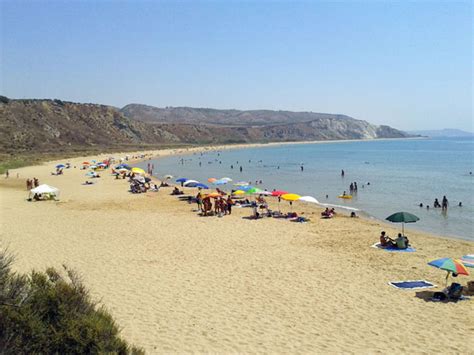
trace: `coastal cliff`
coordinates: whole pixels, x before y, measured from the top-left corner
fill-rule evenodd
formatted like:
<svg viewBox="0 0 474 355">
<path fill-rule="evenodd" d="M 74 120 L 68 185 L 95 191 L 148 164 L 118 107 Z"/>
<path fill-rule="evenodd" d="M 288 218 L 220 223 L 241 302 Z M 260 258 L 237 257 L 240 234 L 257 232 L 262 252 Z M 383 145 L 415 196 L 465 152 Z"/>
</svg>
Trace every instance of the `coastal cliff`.
<svg viewBox="0 0 474 355">
<path fill-rule="evenodd" d="M 387 126 L 379 126 L 343 115 L 302 112 L 276 111 L 263 110 L 253 111 L 223 110 L 181 107 L 182 108 L 159 108 L 137 104 L 127 105 L 122 109 L 98 104 L 66 102 L 59 100 L 12 100 L 2 96 L 0 103 L 0 153 L 5 155 L 39 153 L 77 152 L 95 150 L 158 148 L 162 146 L 177 145 L 248 143 L 324 140 L 395 138 L 408 137 L 406 133 Z"/>
</svg>

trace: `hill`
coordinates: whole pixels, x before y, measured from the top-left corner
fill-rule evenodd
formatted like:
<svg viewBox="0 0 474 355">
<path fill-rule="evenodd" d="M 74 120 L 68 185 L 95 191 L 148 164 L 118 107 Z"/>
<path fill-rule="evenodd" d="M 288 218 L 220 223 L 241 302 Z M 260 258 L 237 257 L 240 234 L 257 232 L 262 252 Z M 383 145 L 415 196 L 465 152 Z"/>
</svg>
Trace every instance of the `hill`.
<svg viewBox="0 0 474 355">
<path fill-rule="evenodd" d="M 221 110 L 183 107 L 162 109 L 143 105 L 127 105 L 121 110 L 114 107 L 97 104 L 67 102 L 59 100 L 38 99 L 15 100 L 0 96 L 0 153 L 4 155 L 39 154 L 66 154 L 95 151 L 155 148 L 172 145 L 245 143 L 323 140 L 394 138 L 407 137 L 405 133 L 387 126 L 378 126 L 346 116 L 305 112 L 271 111 L 262 110 L 256 111 Z"/>
</svg>

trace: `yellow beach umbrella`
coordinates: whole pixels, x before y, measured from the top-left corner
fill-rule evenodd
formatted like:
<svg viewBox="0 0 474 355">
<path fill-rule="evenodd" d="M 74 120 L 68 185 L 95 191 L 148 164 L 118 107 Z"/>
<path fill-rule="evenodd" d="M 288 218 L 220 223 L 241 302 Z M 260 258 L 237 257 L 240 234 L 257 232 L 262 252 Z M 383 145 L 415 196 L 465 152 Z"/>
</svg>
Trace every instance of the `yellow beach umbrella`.
<svg viewBox="0 0 474 355">
<path fill-rule="evenodd" d="M 237 190 L 236 192 L 235 190 L 233 194 L 236 195 L 244 195 L 245 193 L 245 191 L 241 190 Z"/>
<path fill-rule="evenodd" d="M 288 193 L 290 194 L 285 194 L 281 195 L 281 197 L 283 200 L 290 201 L 295 201 L 301 198 L 301 196 L 297 194 Z"/>
<path fill-rule="evenodd" d="M 142 169 L 137 167 L 133 167 L 131 170 L 133 173 L 145 175 L 145 171 Z"/>
</svg>

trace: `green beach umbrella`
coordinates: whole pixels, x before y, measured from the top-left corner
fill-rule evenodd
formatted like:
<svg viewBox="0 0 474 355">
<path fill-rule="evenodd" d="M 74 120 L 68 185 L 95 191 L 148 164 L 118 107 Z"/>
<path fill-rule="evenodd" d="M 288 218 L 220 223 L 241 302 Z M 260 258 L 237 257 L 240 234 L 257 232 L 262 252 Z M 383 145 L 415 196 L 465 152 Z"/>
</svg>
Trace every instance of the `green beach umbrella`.
<svg viewBox="0 0 474 355">
<path fill-rule="evenodd" d="M 387 220 L 394 223 L 402 223 L 402 235 L 404 235 L 404 223 L 414 223 L 420 219 L 416 216 L 410 213 L 406 212 L 397 212 L 387 217 L 386 220 Z"/>
</svg>

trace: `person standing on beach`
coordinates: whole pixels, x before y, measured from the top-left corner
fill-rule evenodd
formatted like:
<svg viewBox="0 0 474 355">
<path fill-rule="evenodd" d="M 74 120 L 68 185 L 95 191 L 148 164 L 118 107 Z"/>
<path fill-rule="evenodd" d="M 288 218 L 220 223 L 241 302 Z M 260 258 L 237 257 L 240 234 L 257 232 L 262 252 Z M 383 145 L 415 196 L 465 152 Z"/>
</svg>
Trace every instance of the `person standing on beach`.
<svg viewBox="0 0 474 355">
<path fill-rule="evenodd" d="M 303 173 L 304 169 L 304 168 L 302 164 L 300 168 Z"/>
<path fill-rule="evenodd" d="M 9 176 L 9 170 L 6 170 L 5 174 L 5 178 L 7 178 L 8 180 Z"/>
<path fill-rule="evenodd" d="M 242 166 L 240 166 L 240 172 L 244 171 L 243 170 Z"/>
<path fill-rule="evenodd" d="M 34 185 L 34 187 L 38 187 L 39 185 L 39 180 L 38 179 L 34 177 L 33 179 Z"/>
<path fill-rule="evenodd" d="M 343 169 L 341 171 L 341 176 L 344 177 L 345 173 Z"/>
<path fill-rule="evenodd" d="M 443 196 L 442 203 L 442 208 L 443 210 L 447 210 L 448 206 L 448 201 L 446 197 L 447 196 Z"/>
</svg>

